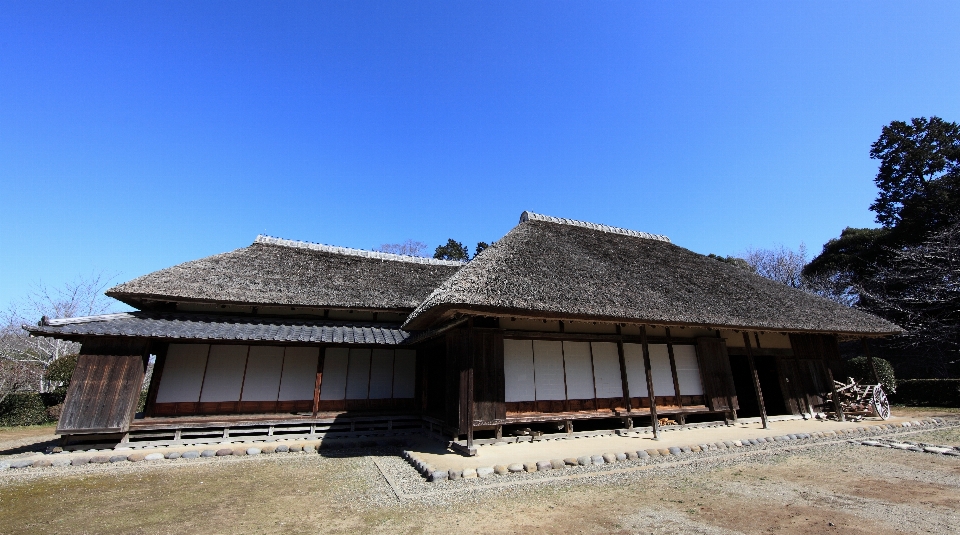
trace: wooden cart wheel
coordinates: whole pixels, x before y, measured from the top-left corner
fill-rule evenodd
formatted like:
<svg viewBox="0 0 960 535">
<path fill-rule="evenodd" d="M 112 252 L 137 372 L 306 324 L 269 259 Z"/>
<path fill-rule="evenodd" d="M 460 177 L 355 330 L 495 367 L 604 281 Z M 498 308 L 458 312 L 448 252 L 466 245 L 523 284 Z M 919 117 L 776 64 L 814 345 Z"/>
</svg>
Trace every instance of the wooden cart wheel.
<svg viewBox="0 0 960 535">
<path fill-rule="evenodd" d="M 877 385 L 874 389 L 872 403 L 873 403 L 874 411 L 883 421 L 890 417 L 890 406 L 888 398 L 880 385 Z"/>
</svg>

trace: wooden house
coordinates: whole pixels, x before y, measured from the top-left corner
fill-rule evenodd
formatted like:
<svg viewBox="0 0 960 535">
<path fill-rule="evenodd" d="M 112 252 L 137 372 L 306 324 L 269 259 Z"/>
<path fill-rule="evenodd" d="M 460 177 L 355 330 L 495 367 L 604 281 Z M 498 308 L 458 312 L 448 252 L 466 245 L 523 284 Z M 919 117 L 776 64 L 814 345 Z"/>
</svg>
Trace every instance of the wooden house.
<svg viewBox="0 0 960 535">
<path fill-rule="evenodd" d="M 80 341 L 83 347 L 57 430 L 69 440 L 195 442 L 244 437 L 392 433 L 429 429 L 470 450 L 476 434 L 492 439 L 521 426 L 551 425 L 570 433 L 575 426 L 652 427 L 665 415 L 678 421 L 811 413 L 824 402 L 839 360 L 838 337 L 880 337 L 900 332 L 899 327 L 874 316 L 765 279 L 747 270 L 676 246 L 663 236 L 524 212 L 518 226 L 467 264 L 261 237 L 248 247 L 167 268 L 116 286 L 106 293 L 136 308 L 136 312 L 46 321 L 26 328 L 33 334 Z M 156 359 L 144 414 L 134 415 L 149 356 Z"/>
</svg>

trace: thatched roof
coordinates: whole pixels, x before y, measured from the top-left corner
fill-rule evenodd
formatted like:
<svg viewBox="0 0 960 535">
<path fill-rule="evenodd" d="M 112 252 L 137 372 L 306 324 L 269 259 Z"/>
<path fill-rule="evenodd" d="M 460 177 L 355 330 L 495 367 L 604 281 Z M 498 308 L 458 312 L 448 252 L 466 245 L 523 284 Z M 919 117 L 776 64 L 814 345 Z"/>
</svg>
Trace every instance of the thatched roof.
<svg viewBox="0 0 960 535">
<path fill-rule="evenodd" d="M 259 236 L 253 244 L 241 249 L 188 262 L 154 272 L 111 288 L 106 294 L 138 308 L 150 307 L 149 301 L 188 301 L 199 302 L 409 311 L 414 308 L 444 280 L 461 268 L 463 263 L 338 247 Z"/>
<path fill-rule="evenodd" d="M 403 329 L 421 330 L 461 310 L 498 315 L 516 315 L 614 321 L 619 320 L 671 325 L 691 325 L 768 330 L 877 334 L 899 333 L 901 328 L 877 317 L 783 285 L 727 263 L 721 262 L 669 243 L 666 238 L 580 222 L 560 220 L 525 212 L 520 224 L 438 287 L 409 317 Z"/>
</svg>

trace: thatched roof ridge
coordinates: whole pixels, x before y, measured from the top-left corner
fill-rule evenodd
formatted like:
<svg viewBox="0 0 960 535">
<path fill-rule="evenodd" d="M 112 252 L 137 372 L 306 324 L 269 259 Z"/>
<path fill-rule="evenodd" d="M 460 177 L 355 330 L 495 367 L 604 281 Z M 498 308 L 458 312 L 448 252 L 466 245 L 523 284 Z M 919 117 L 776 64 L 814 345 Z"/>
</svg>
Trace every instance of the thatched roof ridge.
<svg viewBox="0 0 960 535">
<path fill-rule="evenodd" d="M 106 294 L 140 308 L 149 301 L 196 302 L 407 311 L 412 310 L 444 280 L 461 268 L 462 263 L 337 247 L 260 236 L 248 247 L 184 263 L 139 277 L 111 288 Z"/>
<path fill-rule="evenodd" d="M 877 334 L 901 333 L 900 327 L 871 315 L 769 280 L 741 268 L 703 256 L 663 240 L 528 217 L 436 289 L 409 317 L 403 328 L 409 330 L 425 329 L 457 310 L 470 310 L 499 315 L 521 315 L 614 321 L 618 320 L 670 325 L 690 325 L 767 330 Z"/>
</svg>

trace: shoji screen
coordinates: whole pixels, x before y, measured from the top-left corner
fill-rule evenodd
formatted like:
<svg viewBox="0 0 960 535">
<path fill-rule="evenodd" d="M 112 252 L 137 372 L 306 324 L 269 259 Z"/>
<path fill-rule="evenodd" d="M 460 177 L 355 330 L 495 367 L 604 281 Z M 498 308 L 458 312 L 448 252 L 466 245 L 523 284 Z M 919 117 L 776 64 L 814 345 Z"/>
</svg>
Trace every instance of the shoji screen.
<svg viewBox="0 0 960 535">
<path fill-rule="evenodd" d="M 156 403 L 189 402 L 195 402 L 199 400 L 210 346 L 206 344 L 170 344 L 166 355 L 156 399 Z"/>
<path fill-rule="evenodd" d="M 279 391 L 284 358 L 284 348 L 277 346 L 252 346 L 249 350 L 246 371 L 244 377 L 241 401 L 276 401 Z"/>
<path fill-rule="evenodd" d="M 628 383 L 629 393 L 630 397 L 639 397 L 643 398 L 649 396 L 646 379 L 646 375 L 641 344 L 624 344 L 624 352 Z M 655 386 L 655 392 L 658 392 Z"/>
<path fill-rule="evenodd" d="M 278 397 L 278 401 L 288 401 L 309 400 L 313 399 L 320 348 L 310 347 L 287 347 L 284 352 L 283 367 Z"/>
<path fill-rule="evenodd" d="M 562 400 L 566 399 L 564 375 L 564 365 L 562 347 L 562 343 L 558 341 L 538 341 L 533 341 L 535 389 L 536 400 Z"/>
<path fill-rule="evenodd" d="M 505 402 L 532 401 L 536 400 L 536 392 L 534 378 L 533 345 L 532 340 L 520 340 L 504 339 L 504 346 Z"/>
<path fill-rule="evenodd" d="M 597 398 L 607 398 L 622 397 L 623 393 L 618 349 L 616 343 L 600 342 L 593 342 L 592 346 L 596 394 Z"/>
<path fill-rule="evenodd" d="M 573 342 L 563 341 L 563 356 L 566 375 L 567 399 L 591 399 L 595 398 L 591 351 L 589 342 Z"/>
<path fill-rule="evenodd" d="M 654 392 L 656 396 L 675 396 L 675 391 L 667 344 L 649 344 L 649 349 Z"/>
<path fill-rule="evenodd" d="M 208 363 L 200 398 L 202 402 L 238 401 L 240 397 L 249 346 L 237 345 L 212 345 L 209 352 Z"/>
<path fill-rule="evenodd" d="M 674 345 L 673 347 L 679 385 L 681 395 L 703 395 L 703 390 L 702 383 L 695 345 Z"/>
<path fill-rule="evenodd" d="M 347 374 L 349 359 L 349 349 L 343 348 L 328 348 L 325 352 L 322 381 L 320 395 L 320 400 L 341 400 L 345 399 L 345 393 L 347 382 Z"/>
</svg>

